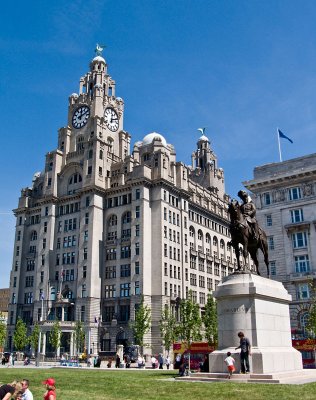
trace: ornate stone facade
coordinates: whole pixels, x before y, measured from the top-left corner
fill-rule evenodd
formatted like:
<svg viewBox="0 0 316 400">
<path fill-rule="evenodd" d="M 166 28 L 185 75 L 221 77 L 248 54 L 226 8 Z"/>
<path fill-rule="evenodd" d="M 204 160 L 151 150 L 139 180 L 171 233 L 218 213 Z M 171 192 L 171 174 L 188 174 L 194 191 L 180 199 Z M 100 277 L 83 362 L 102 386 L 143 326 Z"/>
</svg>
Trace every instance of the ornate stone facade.
<svg viewBox="0 0 316 400">
<path fill-rule="evenodd" d="M 254 179 L 243 183 L 254 195 L 256 203 L 258 220 L 268 235 L 270 267 L 272 278 L 281 281 L 292 296 L 292 301 L 290 306 L 292 335 L 297 338 L 304 337 L 308 311 L 310 304 L 310 298 L 311 294 L 309 284 L 315 280 L 316 274 L 316 234 L 315 230 L 316 224 L 316 154 L 313 154 L 282 162 L 259 166 L 254 169 Z"/>
<path fill-rule="evenodd" d="M 18 206 L 14 211 L 16 218 L 16 231 L 10 291 L 8 347 L 12 349 L 12 337 L 16 320 L 19 315 L 30 327 L 39 320 L 45 338 L 56 318 L 61 321 L 62 334 L 62 350 L 74 355 L 74 321 L 80 320 L 85 324 L 87 352 L 115 351 L 117 344 L 133 343 L 133 339 L 129 324 L 143 295 L 152 312 L 152 327 L 145 340 L 149 347 L 148 352 L 161 350 L 159 323 L 163 307 L 167 304 L 176 314 L 176 300 L 187 296 L 190 289 L 202 310 L 207 298 L 207 294 L 216 287 L 221 278 L 233 270 L 235 259 L 229 241 L 227 206 L 228 197 L 225 193 L 223 169 L 217 167 L 217 158 L 211 148 L 209 139 L 203 134 L 197 142 L 197 149 L 192 153 L 192 166 L 177 161 L 175 149 L 158 133 L 151 133 L 135 144 L 130 154 L 130 134 L 123 129 L 124 101 L 115 95 L 115 82 L 108 74 L 106 60 L 99 55 L 91 61 L 89 72 L 80 79 L 79 93 L 69 97 L 67 126 L 58 130 L 58 149 L 47 153 L 44 171 L 34 174 L 32 186 L 22 190 Z M 49 353 L 49 343 L 45 340 L 44 353 Z"/>
</svg>

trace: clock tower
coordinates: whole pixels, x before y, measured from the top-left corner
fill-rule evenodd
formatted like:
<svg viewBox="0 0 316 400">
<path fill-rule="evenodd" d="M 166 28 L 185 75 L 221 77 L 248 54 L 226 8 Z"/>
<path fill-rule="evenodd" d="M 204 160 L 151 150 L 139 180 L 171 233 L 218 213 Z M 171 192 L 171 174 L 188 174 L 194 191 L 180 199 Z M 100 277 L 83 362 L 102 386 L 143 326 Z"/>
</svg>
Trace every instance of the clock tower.
<svg viewBox="0 0 316 400">
<path fill-rule="evenodd" d="M 59 130 L 58 147 L 63 153 L 62 165 L 66 166 L 70 159 L 74 162 L 79 161 L 83 170 L 84 184 L 95 185 L 107 189 L 109 185 L 109 177 L 111 173 L 111 163 L 123 161 L 130 153 L 130 135 L 123 130 L 124 104 L 123 99 L 115 96 L 115 82 L 108 73 L 106 60 L 102 57 L 100 48 L 90 64 L 90 71 L 80 78 L 79 93 L 70 94 L 68 109 L 68 126 Z"/>
</svg>

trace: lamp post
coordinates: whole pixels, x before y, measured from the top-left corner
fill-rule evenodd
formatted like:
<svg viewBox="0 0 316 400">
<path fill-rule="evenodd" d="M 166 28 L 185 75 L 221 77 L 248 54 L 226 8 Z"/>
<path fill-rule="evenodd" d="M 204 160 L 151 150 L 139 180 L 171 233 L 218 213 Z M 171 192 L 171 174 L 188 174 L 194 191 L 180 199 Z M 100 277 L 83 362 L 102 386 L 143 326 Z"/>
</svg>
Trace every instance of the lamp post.
<svg viewBox="0 0 316 400">
<path fill-rule="evenodd" d="M 41 343 L 42 336 L 41 325 L 42 324 L 40 324 L 39 333 L 38 342 L 37 357 L 36 366 L 40 367 L 40 361 Z M 43 314 L 44 300 L 44 296 L 42 292 L 41 294 L 41 308 L 40 323 L 41 323 L 42 323 L 43 319 Z"/>
</svg>

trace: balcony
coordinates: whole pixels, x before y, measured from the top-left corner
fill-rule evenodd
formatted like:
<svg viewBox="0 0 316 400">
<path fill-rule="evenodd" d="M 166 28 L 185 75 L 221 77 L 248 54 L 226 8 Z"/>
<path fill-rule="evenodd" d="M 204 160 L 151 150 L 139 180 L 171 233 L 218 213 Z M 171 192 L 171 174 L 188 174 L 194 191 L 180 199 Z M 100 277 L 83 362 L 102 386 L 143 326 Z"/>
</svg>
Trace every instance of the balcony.
<svg viewBox="0 0 316 400">
<path fill-rule="evenodd" d="M 296 232 L 300 232 L 304 230 L 309 230 L 311 222 L 309 221 L 302 221 L 300 222 L 299 222 L 287 224 L 283 227 L 286 229 L 287 233 L 288 234 Z"/>
<path fill-rule="evenodd" d="M 298 272 L 292 273 L 287 276 L 287 280 L 295 282 L 300 281 L 307 281 L 312 279 L 316 279 L 316 271 L 310 270 L 312 271 L 304 272 Z"/>
</svg>

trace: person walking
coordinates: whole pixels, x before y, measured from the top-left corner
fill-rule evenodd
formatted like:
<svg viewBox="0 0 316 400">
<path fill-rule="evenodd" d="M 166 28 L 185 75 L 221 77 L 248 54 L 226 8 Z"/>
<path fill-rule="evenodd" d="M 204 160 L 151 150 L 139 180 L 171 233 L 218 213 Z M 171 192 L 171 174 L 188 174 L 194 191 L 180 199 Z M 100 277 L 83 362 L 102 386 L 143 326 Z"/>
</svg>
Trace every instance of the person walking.
<svg viewBox="0 0 316 400">
<path fill-rule="evenodd" d="M 241 372 L 242 374 L 251 372 L 250 371 L 249 361 L 249 357 L 251 354 L 251 345 L 249 339 L 245 337 L 244 333 L 242 331 L 238 333 L 238 336 L 240 340 L 240 344 L 239 346 L 235 348 L 235 350 L 240 349 L 240 356 Z"/>
<path fill-rule="evenodd" d="M 46 400 L 56 400 L 56 392 L 55 381 L 53 378 L 49 378 L 41 383 L 46 386 L 46 391 L 43 396 L 43 399 Z"/>
<path fill-rule="evenodd" d="M 235 370 L 235 359 L 232 357 L 230 352 L 227 352 L 227 356 L 224 361 L 226 363 L 229 375 L 228 374 L 228 379 L 231 379 L 232 374 Z"/>
<path fill-rule="evenodd" d="M 170 365 L 171 361 L 169 354 L 168 354 L 165 360 L 165 363 L 168 370 L 169 370 Z"/>
<path fill-rule="evenodd" d="M 22 385 L 22 389 L 23 393 L 22 396 L 22 400 L 33 400 L 33 395 L 29 388 L 29 381 L 28 379 L 24 379 L 21 381 Z"/>
</svg>

